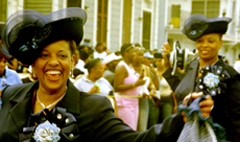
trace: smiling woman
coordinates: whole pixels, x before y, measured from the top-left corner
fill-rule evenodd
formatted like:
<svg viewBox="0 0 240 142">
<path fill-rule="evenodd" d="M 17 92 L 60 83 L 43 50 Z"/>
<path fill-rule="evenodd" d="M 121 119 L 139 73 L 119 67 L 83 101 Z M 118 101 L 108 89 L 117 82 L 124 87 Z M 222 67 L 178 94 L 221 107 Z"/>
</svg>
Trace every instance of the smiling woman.
<svg viewBox="0 0 240 142">
<path fill-rule="evenodd" d="M 214 123 L 218 123 L 226 129 L 227 139 L 229 141 L 240 141 L 240 94 L 239 96 L 240 88 L 240 77 L 238 73 L 230 66 L 225 63 L 222 56 L 219 56 L 218 53 L 222 45 L 222 36 L 226 33 L 228 26 L 229 22 L 231 22 L 231 18 L 223 17 L 211 18 L 209 19 L 203 15 L 198 14 L 194 14 L 189 17 L 185 22 L 183 32 L 189 39 L 196 42 L 196 48 L 198 51 L 199 58 L 190 63 L 187 67 L 185 75 L 172 76 L 171 73 L 172 69 L 168 68 L 163 75 L 166 79 L 171 87 L 175 92 L 175 95 L 178 102 L 184 100 L 185 96 L 193 92 L 197 92 L 204 91 L 200 84 L 204 75 L 201 71 L 205 68 L 212 67 L 218 72 L 217 75 L 223 71 L 228 73 L 229 79 L 225 80 L 226 85 L 223 88 L 228 90 L 225 92 L 215 89 L 221 94 L 213 96 L 214 104 L 211 114 Z M 205 85 L 209 88 L 215 87 L 217 80 L 217 76 L 211 74 L 212 79 L 210 79 L 208 74 L 206 77 L 209 79 L 202 81 L 208 84 L 213 84 L 211 85 Z M 170 53 L 170 46 L 166 43 L 166 49 L 163 49 L 165 54 Z M 165 63 L 168 63 L 167 58 L 165 58 Z M 214 90 L 212 94 L 210 95 L 214 94 Z"/>
</svg>

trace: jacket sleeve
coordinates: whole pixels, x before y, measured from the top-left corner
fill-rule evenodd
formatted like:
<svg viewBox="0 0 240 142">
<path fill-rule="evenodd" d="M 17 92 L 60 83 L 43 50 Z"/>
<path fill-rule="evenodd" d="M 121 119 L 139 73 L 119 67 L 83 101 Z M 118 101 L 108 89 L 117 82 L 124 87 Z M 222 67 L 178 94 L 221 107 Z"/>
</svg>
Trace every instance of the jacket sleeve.
<svg viewBox="0 0 240 142">
<path fill-rule="evenodd" d="M 142 132 L 136 132 L 134 131 L 121 120 L 114 115 L 110 102 L 105 98 L 106 99 L 99 100 L 101 107 L 97 110 L 96 115 L 93 126 L 94 126 L 94 131 L 95 136 L 94 141 L 102 141 L 121 142 L 119 141 L 126 142 L 136 142 L 140 141 L 142 142 L 147 141 L 145 142 L 158 141 L 166 141 L 170 142 L 172 141 L 176 141 L 182 129 L 184 124 L 181 115 L 172 115 L 166 119 L 163 123 L 164 124 L 160 124 L 152 126 L 149 130 Z"/>
<path fill-rule="evenodd" d="M 227 109 L 225 117 L 226 116 L 227 118 L 227 126 L 225 126 L 227 132 L 227 136 L 229 140 L 234 141 L 240 141 L 240 93 L 239 95 L 240 89 L 240 75 L 237 75 L 228 82 L 228 88 L 225 95 L 226 99 L 224 102 L 225 103 L 227 107 L 225 108 Z"/>
</svg>

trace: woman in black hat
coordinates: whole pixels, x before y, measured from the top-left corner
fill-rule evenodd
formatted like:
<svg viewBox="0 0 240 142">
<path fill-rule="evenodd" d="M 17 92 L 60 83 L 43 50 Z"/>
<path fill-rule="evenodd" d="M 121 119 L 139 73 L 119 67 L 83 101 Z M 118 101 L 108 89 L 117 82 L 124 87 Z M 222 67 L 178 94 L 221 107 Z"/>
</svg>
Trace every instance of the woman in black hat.
<svg viewBox="0 0 240 142">
<path fill-rule="evenodd" d="M 224 61 L 222 57 L 218 55 L 219 50 L 222 45 L 222 36 L 226 33 L 228 24 L 232 19 L 224 17 L 218 18 L 213 18 L 209 19 L 204 16 L 199 14 L 195 14 L 190 16 L 186 21 L 183 29 L 183 33 L 190 39 L 196 42 L 196 49 L 198 50 L 199 58 L 188 65 L 185 75 L 179 77 L 171 75 L 172 69 L 168 68 L 163 75 L 171 86 L 175 93 L 176 98 L 178 102 L 182 100 L 187 94 L 194 92 L 198 92 L 204 90 L 204 87 L 201 85 L 202 81 L 201 79 L 204 71 L 210 69 L 207 67 L 213 67 L 211 71 L 216 70 L 216 75 L 221 73 L 225 74 L 221 77 L 222 80 L 227 73 L 228 79 L 225 80 L 226 89 L 225 92 L 218 92 L 217 96 L 215 90 L 212 95 L 214 102 L 214 106 L 211 113 L 211 117 L 213 118 L 213 122 L 217 123 L 221 125 L 226 129 L 227 135 L 227 140 L 234 141 L 240 141 L 240 94 L 239 96 L 240 89 L 240 85 L 239 76 L 235 70 L 230 66 L 224 63 Z M 170 53 L 170 48 L 168 43 L 163 44 L 166 48 L 166 49 L 162 47 L 163 51 L 166 55 Z M 169 67 L 169 62 L 165 55 L 165 64 Z"/>
<path fill-rule="evenodd" d="M 145 132 L 141 133 L 134 132 L 132 129 L 115 116 L 110 103 L 106 97 L 79 92 L 74 86 L 69 79 L 70 72 L 74 66 L 74 50 L 81 40 L 83 35 L 83 27 L 87 18 L 86 12 L 80 8 L 67 8 L 45 15 L 33 10 L 27 10 L 19 11 L 10 17 L 8 19 L 2 33 L 3 37 L 3 42 L 5 49 L 1 49 L 16 57 L 21 62 L 27 64 L 31 64 L 38 80 L 34 82 L 21 85 L 9 86 L 2 91 L 2 97 L 3 103 L 0 112 L 0 142 L 6 142 L 29 141 L 47 142 L 65 141 L 87 141 L 91 142 L 104 141 L 159 141 L 163 140 L 170 141 L 176 141 L 184 123 L 181 114 L 172 116 L 162 125 L 158 125 Z M 214 103 L 210 100 L 205 101 L 208 111 Z M 203 109 L 203 113 L 209 113 Z"/>
</svg>

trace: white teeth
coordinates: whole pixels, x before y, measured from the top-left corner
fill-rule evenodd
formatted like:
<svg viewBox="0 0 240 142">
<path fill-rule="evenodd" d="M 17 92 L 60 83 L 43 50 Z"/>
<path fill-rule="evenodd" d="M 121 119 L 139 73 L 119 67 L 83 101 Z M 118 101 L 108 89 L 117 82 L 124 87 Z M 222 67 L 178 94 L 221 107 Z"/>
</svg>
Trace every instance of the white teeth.
<svg viewBox="0 0 240 142">
<path fill-rule="evenodd" d="M 53 75 L 57 74 L 61 74 L 61 72 L 59 71 L 47 71 L 46 74 L 53 74 Z"/>
<path fill-rule="evenodd" d="M 209 51 L 202 51 L 202 53 L 207 53 Z"/>
</svg>

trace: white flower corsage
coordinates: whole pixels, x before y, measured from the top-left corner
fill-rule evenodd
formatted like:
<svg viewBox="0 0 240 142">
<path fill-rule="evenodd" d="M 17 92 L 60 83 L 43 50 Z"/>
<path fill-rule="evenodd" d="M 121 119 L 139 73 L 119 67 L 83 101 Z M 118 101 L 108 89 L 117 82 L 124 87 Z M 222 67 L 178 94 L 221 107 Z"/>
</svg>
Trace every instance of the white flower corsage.
<svg viewBox="0 0 240 142">
<path fill-rule="evenodd" d="M 229 73 L 221 66 L 212 65 L 208 65 L 198 71 L 202 74 L 201 78 L 200 76 L 197 81 L 198 87 L 205 95 L 209 95 L 216 96 L 216 95 L 224 93 L 227 88 L 226 82 L 225 81 L 229 79 L 231 77 Z"/>
<path fill-rule="evenodd" d="M 45 121 L 45 122 L 38 125 L 35 131 L 34 136 L 34 140 L 37 142 L 58 142 L 60 139 L 59 132 L 60 134 L 61 129 L 54 123 L 51 124 L 49 121 Z"/>
<path fill-rule="evenodd" d="M 218 87 L 218 85 L 220 81 L 219 76 L 212 73 L 208 72 L 206 76 L 204 77 L 203 82 L 206 86 L 206 87 L 213 88 Z"/>
</svg>

